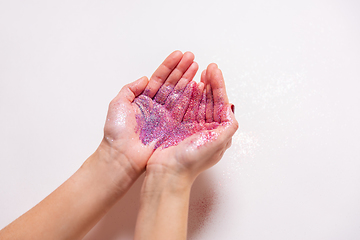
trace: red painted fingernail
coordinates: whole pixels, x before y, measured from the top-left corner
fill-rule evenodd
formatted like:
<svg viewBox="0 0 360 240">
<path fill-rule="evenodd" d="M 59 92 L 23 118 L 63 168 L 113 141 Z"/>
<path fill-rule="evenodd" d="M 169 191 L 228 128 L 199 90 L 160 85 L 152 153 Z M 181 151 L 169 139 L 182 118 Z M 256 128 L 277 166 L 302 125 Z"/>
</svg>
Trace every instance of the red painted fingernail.
<svg viewBox="0 0 360 240">
<path fill-rule="evenodd" d="M 234 114 L 235 112 L 235 105 L 233 104 L 231 104 L 231 109 Z"/>
</svg>

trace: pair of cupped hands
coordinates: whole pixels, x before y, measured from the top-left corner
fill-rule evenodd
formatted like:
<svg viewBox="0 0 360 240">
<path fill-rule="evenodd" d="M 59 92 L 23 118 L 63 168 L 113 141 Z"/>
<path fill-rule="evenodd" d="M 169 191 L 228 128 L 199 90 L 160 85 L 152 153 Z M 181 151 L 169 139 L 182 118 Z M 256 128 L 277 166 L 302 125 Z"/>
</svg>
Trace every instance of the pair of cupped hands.
<svg viewBox="0 0 360 240">
<path fill-rule="evenodd" d="M 150 79 L 143 77 L 123 87 L 119 93 L 110 103 L 104 130 L 104 137 L 103 142 L 118 153 L 125 157 L 136 173 L 140 174 L 145 170 L 165 171 L 178 176 L 184 177 L 192 182 L 198 174 L 217 163 L 221 158 L 226 149 L 230 147 L 232 137 L 238 128 L 238 124 L 233 113 L 234 107 L 228 100 L 222 73 L 216 64 L 212 63 L 202 72 L 200 83 L 192 81 L 198 69 L 198 65 L 194 60 L 194 53 L 175 51 L 169 55 L 153 74 Z"/>
</svg>

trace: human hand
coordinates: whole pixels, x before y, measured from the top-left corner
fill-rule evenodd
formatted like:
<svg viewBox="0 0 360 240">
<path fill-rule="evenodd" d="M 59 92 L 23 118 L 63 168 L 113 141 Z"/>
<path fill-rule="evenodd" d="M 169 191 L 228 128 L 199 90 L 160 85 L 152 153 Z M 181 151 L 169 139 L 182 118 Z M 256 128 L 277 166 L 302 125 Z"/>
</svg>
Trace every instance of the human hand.
<svg viewBox="0 0 360 240">
<path fill-rule="evenodd" d="M 143 77 L 138 80 L 123 87 L 119 93 L 110 103 L 104 130 L 104 137 L 99 147 L 69 179 L 36 206 L 19 218 L 5 229 L 0 231 L 0 239 L 30 239 L 57 239 L 82 239 L 85 235 L 126 192 L 144 169 L 147 161 L 154 150 L 154 144 L 144 144 L 139 137 L 140 133 L 138 128 L 136 116 L 141 115 L 143 108 L 139 109 L 141 105 L 133 100 L 143 93 L 141 102 L 147 102 L 143 99 L 148 99 L 150 103 L 158 103 L 168 95 L 167 89 L 171 89 L 176 84 L 181 82 L 185 87 L 197 72 L 197 64 L 193 62 L 194 54 L 176 51 L 166 58 L 150 79 Z M 172 111 L 171 117 L 177 118 L 177 111 Z M 168 107 L 177 106 L 176 102 L 168 103 Z"/>
<path fill-rule="evenodd" d="M 232 111 L 232 105 L 230 105 L 227 97 L 224 80 L 221 71 L 216 64 L 210 64 L 206 70 L 202 73 L 201 82 L 197 85 L 191 82 L 186 86 L 194 88 L 190 103 L 182 121 L 177 124 L 175 128 L 168 134 L 168 138 L 162 144 L 152 155 L 147 164 L 147 170 L 152 171 L 169 172 L 186 180 L 190 185 L 198 174 L 217 163 L 221 158 L 225 151 L 231 144 L 231 138 L 239 126 Z"/>
<path fill-rule="evenodd" d="M 146 111 L 139 123 L 143 132 L 143 139 L 145 143 L 155 142 L 156 149 L 147 162 L 146 174 L 141 193 L 141 201 L 134 239 L 186 239 L 190 190 L 193 182 L 198 174 L 218 162 L 227 148 L 231 145 L 231 138 L 239 126 L 232 111 L 232 106 L 228 101 L 222 74 L 216 64 L 210 64 L 207 69 L 203 72 L 200 83 L 190 82 L 185 86 L 179 83 L 174 89 L 184 89 L 174 108 L 166 107 L 168 101 L 172 102 L 173 95 L 177 96 L 178 92 L 174 90 L 169 95 L 168 99 L 163 100 L 164 104 L 154 103 L 155 107 L 150 104 L 142 104 L 143 109 L 155 109 L 163 111 Z M 173 121 L 167 125 L 168 118 Z"/>
<path fill-rule="evenodd" d="M 111 101 L 104 130 L 104 138 L 103 143 L 112 149 L 116 156 L 122 155 L 129 161 L 136 172 L 141 173 L 145 168 L 147 162 L 154 150 L 154 143 L 156 146 L 156 141 L 143 136 L 145 131 L 149 131 L 149 129 L 139 129 L 138 123 L 142 121 L 141 116 L 158 114 L 165 124 L 172 125 L 181 114 L 183 106 L 176 103 L 184 89 L 185 88 L 175 89 L 176 94 L 172 95 L 174 102 L 166 102 L 166 106 L 173 109 L 177 108 L 178 110 L 171 111 L 171 115 L 165 111 L 160 103 L 163 103 L 177 83 L 185 87 L 189 81 L 193 78 L 198 68 L 197 64 L 193 62 L 195 56 L 191 53 L 187 53 L 183 54 L 179 51 L 175 51 L 167 57 L 154 73 L 149 81 L 144 77 L 123 87 L 117 96 Z M 156 137 L 161 138 L 158 134 Z M 191 92 L 187 94 L 191 96 Z"/>
</svg>

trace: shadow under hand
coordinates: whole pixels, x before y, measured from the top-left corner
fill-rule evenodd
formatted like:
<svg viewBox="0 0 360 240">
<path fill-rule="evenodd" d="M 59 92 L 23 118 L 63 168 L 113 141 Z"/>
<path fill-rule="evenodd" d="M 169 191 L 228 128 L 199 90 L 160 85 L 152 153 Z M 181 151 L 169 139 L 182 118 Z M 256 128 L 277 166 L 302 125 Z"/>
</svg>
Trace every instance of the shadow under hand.
<svg viewBox="0 0 360 240">
<path fill-rule="evenodd" d="M 82 240 L 128 240 L 133 239 L 135 230 L 136 220 L 140 204 L 140 192 L 145 174 L 143 174 L 134 184 L 120 201 L 113 206 L 110 210 L 89 232 Z M 189 210 L 188 233 L 189 239 L 196 237 L 212 220 L 218 204 L 218 191 L 214 185 L 212 174 L 208 172 L 201 173 L 194 183 L 191 192 Z"/>
<path fill-rule="evenodd" d="M 133 239 L 134 235 L 136 220 L 140 203 L 140 192 L 141 188 L 144 178 L 144 173 L 134 184 L 119 202 L 116 203 L 110 210 L 90 231 L 82 240 L 111 240 L 115 239 L 119 240 L 126 239 Z"/>
<path fill-rule="evenodd" d="M 217 188 L 215 187 L 212 174 L 209 172 L 204 172 L 198 176 L 192 187 L 191 191 L 189 208 L 188 229 L 188 237 L 192 238 L 198 235 L 213 219 L 213 217 L 219 203 L 219 193 Z"/>
</svg>

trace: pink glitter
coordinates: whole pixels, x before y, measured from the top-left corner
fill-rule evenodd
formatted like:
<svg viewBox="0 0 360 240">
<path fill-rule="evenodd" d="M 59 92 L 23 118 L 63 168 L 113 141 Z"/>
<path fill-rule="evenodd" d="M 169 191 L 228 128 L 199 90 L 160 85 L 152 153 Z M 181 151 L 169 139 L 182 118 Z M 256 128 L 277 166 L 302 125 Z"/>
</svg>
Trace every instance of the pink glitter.
<svg viewBox="0 0 360 240">
<path fill-rule="evenodd" d="M 213 216 L 217 209 L 219 202 L 219 196 L 215 189 L 208 189 L 201 194 L 198 198 L 191 200 L 189 208 L 188 232 L 190 236 L 195 235 L 203 230 L 209 223 L 213 221 Z"/>
<path fill-rule="evenodd" d="M 217 138 L 218 134 L 214 132 L 207 131 L 205 132 L 201 132 L 199 138 L 195 139 L 197 140 L 192 143 L 198 148 L 202 146 L 208 142 L 215 140 Z M 216 128 L 219 124 L 215 125 L 214 123 L 214 127 Z"/>
<path fill-rule="evenodd" d="M 186 85 L 184 89 L 177 90 L 169 87 L 165 87 L 158 92 L 153 99 L 143 94 L 137 97 L 133 102 L 139 107 L 141 114 L 136 114 L 137 126 L 137 132 L 139 132 L 139 137 L 143 144 L 147 145 L 155 140 L 155 149 L 161 146 L 165 148 L 176 145 L 188 137 L 198 132 L 215 129 L 221 124 L 213 121 L 212 115 L 214 110 L 211 88 L 203 89 L 192 81 Z M 196 143 L 198 147 L 216 138 L 215 132 L 208 132 L 204 131 L 200 136 Z"/>
</svg>

